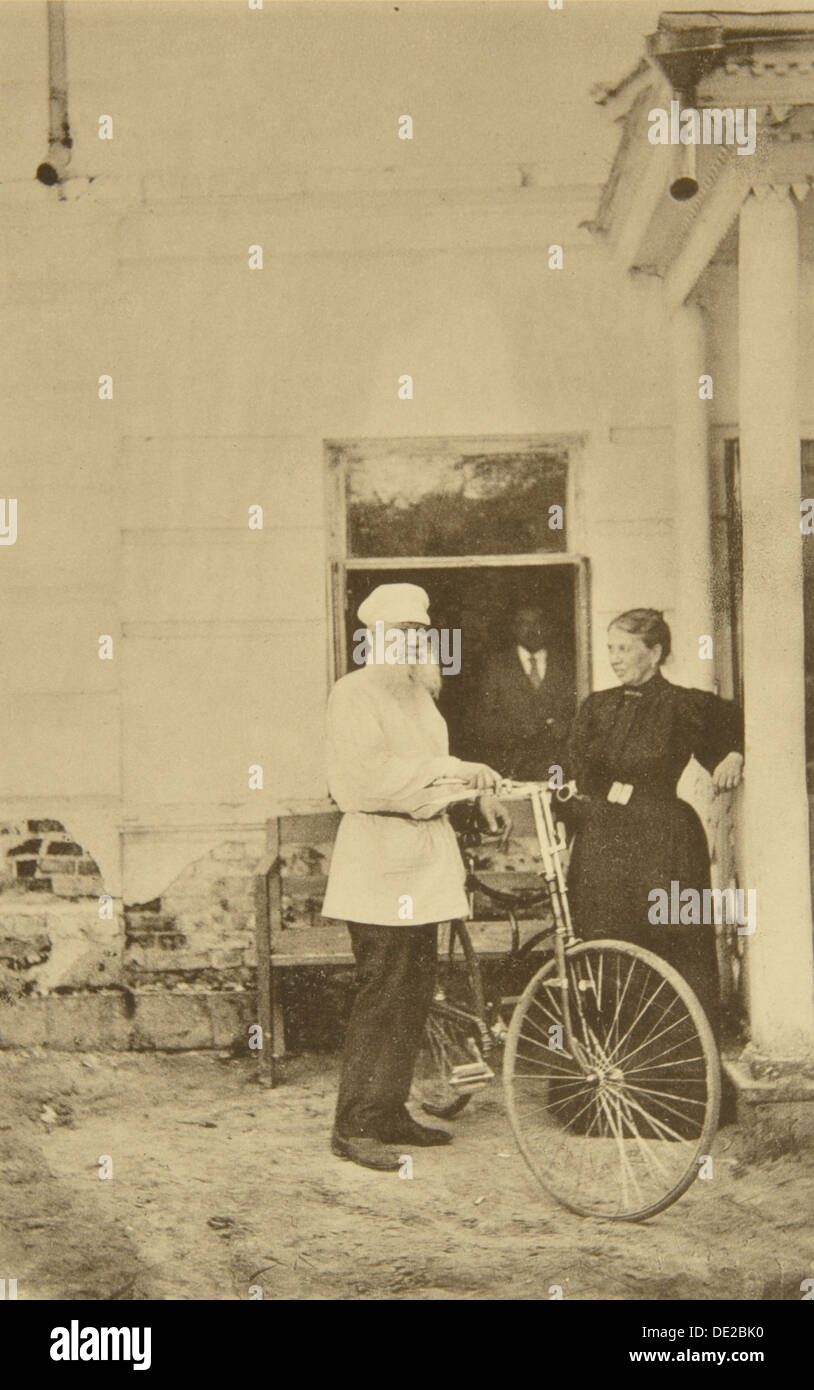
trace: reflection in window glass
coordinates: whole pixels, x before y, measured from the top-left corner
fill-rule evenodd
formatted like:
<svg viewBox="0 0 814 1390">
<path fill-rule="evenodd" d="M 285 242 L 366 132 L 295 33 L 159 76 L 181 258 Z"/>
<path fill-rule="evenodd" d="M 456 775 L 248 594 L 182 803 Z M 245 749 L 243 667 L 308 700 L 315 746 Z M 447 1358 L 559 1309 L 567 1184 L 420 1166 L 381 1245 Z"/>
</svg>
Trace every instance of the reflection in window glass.
<svg viewBox="0 0 814 1390">
<path fill-rule="evenodd" d="M 482 441 L 401 441 L 368 441 L 330 446 L 334 460 L 345 464 L 348 546 L 349 557 L 441 556 L 559 552 L 566 551 L 566 519 L 567 449 L 531 444 L 491 448 Z"/>
</svg>

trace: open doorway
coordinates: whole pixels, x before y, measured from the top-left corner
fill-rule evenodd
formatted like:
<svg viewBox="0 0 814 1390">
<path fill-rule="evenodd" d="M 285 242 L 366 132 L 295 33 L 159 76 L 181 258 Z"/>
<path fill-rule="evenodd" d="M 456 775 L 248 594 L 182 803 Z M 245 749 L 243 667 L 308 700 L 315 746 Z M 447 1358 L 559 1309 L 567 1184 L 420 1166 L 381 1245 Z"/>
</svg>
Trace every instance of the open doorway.
<svg viewBox="0 0 814 1390">
<path fill-rule="evenodd" d="M 378 584 L 405 582 L 419 584 L 429 593 L 432 627 L 460 629 L 461 673 L 444 677 L 439 706 L 449 726 L 451 751 L 458 756 L 476 760 L 487 757 L 487 727 L 496 712 L 483 709 L 487 669 L 503 654 L 507 662 L 517 661 L 512 634 L 513 616 L 520 607 L 541 608 L 549 628 L 547 678 L 562 689 L 568 723 L 573 717 L 583 681 L 579 647 L 580 562 L 549 564 L 468 563 L 463 559 L 457 564 L 440 567 L 412 562 L 409 567 L 347 568 L 345 575 L 345 670 L 353 669 L 354 634 L 360 625 L 356 615 L 359 604 Z"/>
</svg>

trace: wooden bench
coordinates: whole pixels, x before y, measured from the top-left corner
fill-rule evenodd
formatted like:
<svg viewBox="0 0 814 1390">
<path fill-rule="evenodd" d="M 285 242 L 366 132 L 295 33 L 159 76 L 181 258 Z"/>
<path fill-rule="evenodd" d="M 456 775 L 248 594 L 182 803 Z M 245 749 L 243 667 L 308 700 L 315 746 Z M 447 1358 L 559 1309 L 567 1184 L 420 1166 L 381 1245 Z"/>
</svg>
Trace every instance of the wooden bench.
<svg viewBox="0 0 814 1390">
<path fill-rule="evenodd" d="M 342 814 L 325 802 L 325 809 L 281 814 L 267 821 L 267 851 L 255 877 L 258 1018 L 264 1042 L 257 1055 L 262 1083 L 271 1087 L 281 1079 L 280 1065 L 285 1054 L 285 1030 L 280 971 L 300 968 L 354 965 L 346 924 L 320 917 L 334 842 Z M 468 924 L 480 960 L 505 956 L 511 940 L 505 913 L 476 896 L 472 899 L 474 920 Z M 534 834 L 530 809 L 526 826 L 524 808 L 512 806 L 516 832 L 521 836 Z M 506 882 L 518 882 L 518 873 L 506 873 Z M 541 924 L 533 912 L 527 928 Z"/>
<path fill-rule="evenodd" d="M 337 809 L 299 814 L 284 814 L 267 821 L 267 851 L 255 878 L 258 1016 L 263 1036 L 263 1047 L 258 1056 L 262 1081 L 271 1086 L 279 1079 L 279 1064 L 285 1053 L 285 1029 L 279 973 L 283 969 L 354 963 L 345 924 L 327 921 L 319 916 L 326 888 L 331 853 L 342 814 Z"/>
</svg>

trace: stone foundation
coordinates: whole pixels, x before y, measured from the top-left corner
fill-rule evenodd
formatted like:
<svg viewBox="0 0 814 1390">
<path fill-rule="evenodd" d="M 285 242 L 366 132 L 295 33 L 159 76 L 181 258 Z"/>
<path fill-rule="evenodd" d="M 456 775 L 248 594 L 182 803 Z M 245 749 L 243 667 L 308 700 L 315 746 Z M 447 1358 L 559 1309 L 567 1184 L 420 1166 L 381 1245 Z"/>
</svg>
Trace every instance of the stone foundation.
<svg viewBox="0 0 814 1390">
<path fill-rule="evenodd" d="M 723 1069 L 735 1093 L 735 1120 L 751 1135 L 755 1159 L 773 1159 L 786 1154 L 814 1148 L 814 1064 L 784 1063 L 761 1057 L 750 1043 L 738 1058 L 724 1058 Z"/>
<path fill-rule="evenodd" d="M 43 997 L 31 996 L 16 1003 L 0 1002 L 0 1047 L 44 1047 L 60 1051 L 93 1051 L 235 1049 L 247 1045 L 249 1027 L 255 1020 L 255 997 L 252 991 L 226 991 L 186 993 L 134 993 L 110 990 L 92 993 L 54 994 Z"/>
</svg>

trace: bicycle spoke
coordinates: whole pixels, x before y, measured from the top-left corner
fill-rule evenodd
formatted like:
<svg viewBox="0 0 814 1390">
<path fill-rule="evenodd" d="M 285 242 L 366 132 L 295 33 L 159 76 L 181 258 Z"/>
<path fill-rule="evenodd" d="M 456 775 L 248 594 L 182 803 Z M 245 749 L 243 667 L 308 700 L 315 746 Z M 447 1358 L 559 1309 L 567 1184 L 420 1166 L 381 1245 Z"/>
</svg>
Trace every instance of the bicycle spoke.
<svg viewBox="0 0 814 1390">
<path fill-rule="evenodd" d="M 629 1203 L 627 1176 L 629 1170 L 635 1186 L 638 1187 L 627 1157 L 621 1135 L 614 1128 L 609 1104 L 607 1098 L 603 1095 L 600 1100 L 618 1149 L 620 1158 L 620 1175 L 622 1183 L 622 1195 L 626 1208 Z M 641 1201 L 641 1193 L 639 1189 L 639 1198 Z"/>
<path fill-rule="evenodd" d="M 639 1112 L 647 1122 L 655 1129 L 659 1130 L 670 1139 L 682 1142 L 687 1142 L 678 1132 L 672 1129 L 666 1123 L 659 1120 L 657 1116 L 652 1115 L 642 1107 L 640 1103 L 629 1097 L 629 1102 L 633 1108 Z"/>
<path fill-rule="evenodd" d="M 662 1099 L 657 1099 L 649 1103 L 652 1105 L 656 1105 L 669 1114 L 671 1114 L 684 1123 L 694 1123 L 691 1112 L 677 1109 L 666 1101 Z M 705 1102 L 695 1102 L 683 1097 L 679 1098 L 673 1097 L 678 1103 L 683 1105 L 692 1104 L 700 1104 L 702 1109 L 705 1109 Z M 644 1105 L 644 1101 L 639 1103 Z"/>
<path fill-rule="evenodd" d="M 632 964 L 625 985 L 624 989 L 618 1000 L 616 1009 L 602 1048 L 606 1048 L 608 1042 L 619 1015 L 633 972 L 634 967 Z M 619 984 L 619 962 L 617 957 L 617 992 Z"/>
<path fill-rule="evenodd" d="M 666 981 L 662 980 L 655 993 L 648 1002 L 643 1011 L 635 1017 L 633 1022 L 613 1050 L 609 1055 L 609 1060 L 613 1060 L 621 1047 L 644 1016 L 648 1009 L 654 1004 L 656 999 L 661 991 L 666 985 Z M 654 1029 L 669 1012 L 673 1005 L 671 1003 L 667 1010 L 663 1013 L 652 1027 L 650 1033 L 641 1046 L 645 1046 Z"/>
<path fill-rule="evenodd" d="M 562 1057 L 564 1061 L 570 1059 L 570 1054 L 561 1053 L 547 1045 L 538 1043 L 524 1035 L 523 1042 L 538 1047 L 543 1051 L 550 1053 L 554 1052 L 556 1056 Z M 539 1061 L 541 1065 L 543 1060 L 536 1058 L 522 1055 L 518 1052 L 517 1056 L 523 1061 L 533 1064 Z M 569 1070 L 572 1071 L 579 1070 L 574 1062 L 571 1068 L 564 1066 L 559 1069 L 567 1074 Z M 546 1059 L 552 1066 L 556 1066 L 555 1061 L 550 1056 Z"/>
<path fill-rule="evenodd" d="M 552 1012 L 550 1008 L 545 1007 L 539 1000 L 535 999 L 532 1002 L 532 1006 L 539 1008 L 541 1012 L 547 1015 L 555 1026 L 562 1026 L 562 1012 L 558 1015 Z"/>
<path fill-rule="evenodd" d="M 645 1161 L 660 1172 L 665 1177 L 670 1177 L 666 1165 L 661 1162 L 654 1151 L 654 1146 L 647 1144 L 629 1117 L 628 1122 L 631 1126 L 633 1135 Z M 624 1093 L 619 1096 L 621 1106 L 628 1106 Z"/>
<path fill-rule="evenodd" d="M 684 1059 L 678 1059 L 672 1063 L 660 1063 L 655 1058 L 642 1063 L 638 1067 L 629 1069 L 630 1073 L 641 1070 L 645 1071 L 653 1067 L 686 1065 L 694 1061 L 705 1061 L 703 1054 L 697 1054 L 692 1057 Z M 681 1040 L 670 1047 L 662 1050 L 657 1056 L 668 1056 L 682 1046 L 697 1045 L 698 1037 L 694 1034 L 689 1037 Z"/>
<path fill-rule="evenodd" d="M 591 1096 L 594 1092 L 595 1087 L 588 1085 L 573 1093 L 559 1098 L 555 1100 L 537 1104 L 536 1109 L 538 1112 L 558 1109 L 565 1105 L 570 1104 L 586 1095 Z M 566 1129 L 570 1126 L 566 1125 Z"/>
<path fill-rule="evenodd" d="M 574 1138 L 574 1136 L 568 1136 L 568 1130 L 589 1109 L 589 1106 L 595 1104 L 595 1095 L 592 1096 L 579 1111 L 568 1120 L 568 1125 L 564 1125 L 560 1135 L 560 1146 L 568 1138 Z M 545 1109 L 546 1106 L 534 1105 L 526 1111 L 526 1115 L 539 1115 L 540 1109 Z"/>
<path fill-rule="evenodd" d="M 536 1046 L 543 1047 L 551 1049 L 551 1039 L 547 1032 L 544 1032 L 533 1020 L 526 1018 L 526 1023 L 538 1033 L 541 1038 L 545 1038 L 545 1042 L 539 1042 L 535 1039 L 531 1038 L 528 1033 L 524 1034 L 524 1038 Z M 555 1026 L 561 1028 L 562 1024 L 558 1021 Z"/>
<path fill-rule="evenodd" d="M 653 1088 L 632 1085 L 626 1081 L 625 1086 L 626 1090 L 632 1090 L 644 1094 L 651 1094 L 658 1097 L 671 1096 L 670 1092 L 659 1091 Z M 696 1100 L 691 1097 L 673 1097 L 673 1099 L 680 1100 L 682 1104 L 704 1106 L 705 1101 Z"/>
<path fill-rule="evenodd" d="M 653 1042 L 657 1041 L 659 1037 L 665 1036 L 681 1023 L 689 1020 L 689 1016 L 685 1014 L 658 1034 L 651 1038 L 650 1036 L 642 1043 L 625 1056 L 622 1061 L 628 1061 L 652 1041 Z M 668 1010 L 662 1016 L 662 1018 L 666 1017 Z"/>
</svg>

